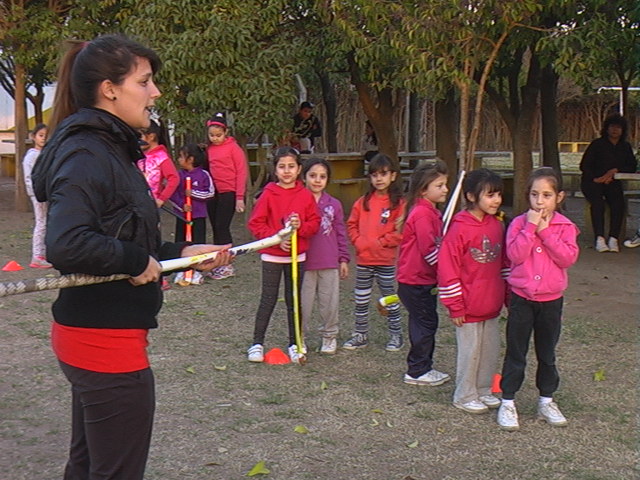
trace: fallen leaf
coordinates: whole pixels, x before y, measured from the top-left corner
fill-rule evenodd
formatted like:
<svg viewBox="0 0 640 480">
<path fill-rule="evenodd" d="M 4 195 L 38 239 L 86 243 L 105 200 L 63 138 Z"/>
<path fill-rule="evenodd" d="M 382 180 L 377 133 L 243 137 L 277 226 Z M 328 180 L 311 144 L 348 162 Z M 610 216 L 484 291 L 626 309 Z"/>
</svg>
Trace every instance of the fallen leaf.
<svg viewBox="0 0 640 480">
<path fill-rule="evenodd" d="M 328 387 L 327 383 L 324 381 L 322 381 L 320 387 L 321 390 L 326 390 Z"/>
<path fill-rule="evenodd" d="M 227 368 L 227 366 L 225 365 L 220 366 L 214 365 L 214 369 L 221 371 L 225 371 Z"/>
<path fill-rule="evenodd" d="M 389 420 L 387 420 L 386 423 L 387 427 L 392 428 L 393 428 L 393 426 Z"/>
<path fill-rule="evenodd" d="M 372 412 L 375 413 L 382 414 L 384 413 L 383 410 L 379 409 L 372 409 Z"/>
<path fill-rule="evenodd" d="M 408 444 L 407 445 L 408 448 L 416 448 L 419 444 L 419 442 L 417 440 Z"/>
<path fill-rule="evenodd" d="M 379 423 L 374 417 L 372 420 L 371 426 L 378 426 L 379 424 Z"/>
<path fill-rule="evenodd" d="M 258 463 L 253 466 L 253 468 L 245 475 L 250 477 L 258 475 L 267 475 L 271 472 L 270 471 L 265 465 L 265 461 L 259 461 Z"/>
<path fill-rule="evenodd" d="M 593 377 L 594 381 L 603 381 L 605 380 L 605 376 L 604 369 L 599 369 L 598 371 L 594 372 L 594 373 Z"/>
<path fill-rule="evenodd" d="M 305 434 L 309 433 L 309 431 L 305 426 L 301 425 L 298 425 L 294 427 L 294 432 L 301 434 Z"/>
<path fill-rule="evenodd" d="M 195 374 L 195 368 L 194 366 L 190 366 L 185 369 L 187 373 Z"/>
<path fill-rule="evenodd" d="M 202 316 L 206 315 L 206 313 L 201 311 L 196 311 L 195 314 L 197 316 Z"/>
<path fill-rule="evenodd" d="M 217 449 L 219 453 L 224 453 L 228 452 L 228 449 L 224 447 L 220 447 Z"/>
</svg>

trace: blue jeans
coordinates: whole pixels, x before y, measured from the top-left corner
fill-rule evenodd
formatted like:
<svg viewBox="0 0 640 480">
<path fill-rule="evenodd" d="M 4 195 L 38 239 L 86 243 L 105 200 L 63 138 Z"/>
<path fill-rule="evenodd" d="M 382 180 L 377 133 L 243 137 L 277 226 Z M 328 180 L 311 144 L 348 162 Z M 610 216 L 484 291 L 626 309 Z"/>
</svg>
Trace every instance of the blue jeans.
<svg viewBox="0 0 640 480">
<path fill-rule="evenodd" d="M 414 378 L 421 376 L 432 369 L 435 344 L 435 337 L 439 322 L 437 311 L 437 296 L 431 292 L 436 285 L 411 285 L 398 283 L 398 294 L 409 315 L 408 323 L 409 337 L 411 345 L 407 358 L 408 369 L 407 374 Z"/>
</svg>

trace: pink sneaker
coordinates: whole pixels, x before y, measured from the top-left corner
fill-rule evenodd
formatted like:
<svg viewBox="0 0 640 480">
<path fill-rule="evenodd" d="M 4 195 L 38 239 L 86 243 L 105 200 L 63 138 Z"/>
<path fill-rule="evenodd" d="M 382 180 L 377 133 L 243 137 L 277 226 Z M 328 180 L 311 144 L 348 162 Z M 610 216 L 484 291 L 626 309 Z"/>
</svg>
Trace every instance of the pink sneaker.
<svg viewBox="0 0 640 480">
<path fill-rule="evenodd" d="M 216 280 L 224 279 L 230 277 L 235 276 L 235 268 L 231 265 L 226 265 L 224 266 L 218 267 L 212 270 L 210 274 L 210 277 Z"/>
<path fill-rule="evenodd" d="M 34 257 L 29 265 L 30 268 L 38 268 L 43 269 L 52 268 L 53 266 L 51 263 L 47 262 L 45 258 L 43 257 Z"/>
</svg>

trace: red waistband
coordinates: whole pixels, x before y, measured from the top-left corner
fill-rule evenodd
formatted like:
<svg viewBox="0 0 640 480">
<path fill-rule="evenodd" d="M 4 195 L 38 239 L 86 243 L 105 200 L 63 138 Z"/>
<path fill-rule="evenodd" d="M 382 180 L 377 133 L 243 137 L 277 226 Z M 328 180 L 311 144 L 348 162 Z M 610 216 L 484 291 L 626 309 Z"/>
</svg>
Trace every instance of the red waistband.
<svg viewBox="0 0 640 480">
<path fill-rule="evenodd" d="M 149 363 L 146 350 L 148 343 L 147 339 L 148 329 L 106 329 L 71 327 L 62 325 L 52 321 L 51 338 L 53 351 L 60 361 L 75 367 L 102 373 L 123 373 L 141 370 L 149 367 Z"/>
</svg>

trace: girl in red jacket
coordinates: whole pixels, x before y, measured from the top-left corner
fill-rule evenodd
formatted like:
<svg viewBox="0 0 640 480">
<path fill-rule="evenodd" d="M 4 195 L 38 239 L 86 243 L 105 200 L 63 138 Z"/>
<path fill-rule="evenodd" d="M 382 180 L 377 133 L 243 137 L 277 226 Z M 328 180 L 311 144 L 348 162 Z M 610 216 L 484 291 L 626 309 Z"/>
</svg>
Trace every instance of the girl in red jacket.
<svg viewBox="0 0 640 480">
<path fill-rule="evenodd" d="M 533 333 L 537 360 L 536 385 L 539 391 L 538 417 L 553 426 L 565 426 L 568 422 L 553 400 L 553 395 L 559 384 L 559 376 L 555 364 L 555 348 L 560 335 L 564 289 L 568 286 L 567 269 L 577 261 L 579 250 L 576 239 L 579 232 L 575 225 L 556 210 L 564 198 L 561 176 L 550 167 L 543 167 L 531 173 L 527 190 L 531 209 L 513 220 L 507 232 L 506 252 L 511 264 L 511 271 L 507 280 L 512 290 L 507 325 L 507 344 L 501 380 L 502 401 L 497 418 L 500 427 L 507 430 L 519 429 L 518 417 L 514 402 L 515 395 L 522 385 L 525 373 L 527 350 Z"/>
<path fill-rule="evenodd" d="M 395 266 L 398 249 L 402 236 L 399 230 L 399 221 L 403 211 L 404 203 L 402 196 L 401 184 L 395 181 L 399 172 L 387 155 L 377 154 L 371 161 L 368 169 L 371 185 L 369 192 L 357 200 L 353 206 L 347 224 L 348 235 L 355 248 L 357 258 L 355 292 L 355 325 L 352 337 L 343 344 L 343 349 L 354 350 L 368 345 L 369 314 L 369 303 L 375 278 L 382 295 L 387 296 L 395 293 Z M 403 344 L 399 305 L 395 303 L 388 308 L 388 328 L 390 337 L 386 347 L 387 351 L 399 351 Z"/>
<path fill-rule="evenodd" d="M 218 113 L 207 122 L 207 132 L 209 143 L 207 150 L 208 168 L 214 183 L 216 195 L 207 202 L 207 212 L 213 231 L 213 240 L 215 245 L 232 245 L 232 240 L 230 226 L 235 212 L 244 212 L 245 208 L 244 198 L 246 186 L 248 168 L 245 154 L 234 138 L 228 135 L 228 129 L 225 117 L 222 113 Z M 211 276 L 215 279 L 221 279 L 233 276 L 236 272 L 231 264 L 213 271 Z"/>
<path fill-rule="evenodd" d="M 437 301 L 434 291 L 436 284 L 436 271 L 443 226 L 442 216 L 436 205 L 445 201 L 448 192 L 447 183 L 447 168 L 444 162 L 438 160 L 434 163 L 419 165 L 412 173 L 403 225 L 402 241 L 400 245 L 397 269 L 398 294 L 409 315 L 408 327 L 411 347 L 407 359 L 407 373 L 403 376 L 406 384 L 437 386 L 450 380 L 450 375 L 433 369 L 433 355 L 435 347 L 435 337 L 438 326 Z"/>
<path fill-rule="evenodd" d="M 505 300 L 506 286 L 504 278 L 507 273 L 504 250 L 504 225 L 496 216 L 502 201 L 502 180 L 497 174 L 487 169 L 479 169 L 469 173 L 463 183 L 463 191 L 467 202 L 466 209 L 454 215 L 449 229 L 443 239 L 438 259 L 438 287 L 440 300 L 448 310 L 451 320 L 456 327 L 457 353 L 456 387 L 453 399 L 453 406 L 469 413 L 483 413 L 500 406 L 500 400 L 491 394 L 492 380 L 497 368 L 500 345 L 498 317 Z"/>
<path fill-rule="evenodd" d="M 312 194 L 298 179 L 301 169 L 301 163 L 298 151 L 290 147 L 281 147 L 274 154 L 273 164 L 277 181 L 268 183 L 256 203 L 247 227 L 256 238 L 264 238 L 275 234 L 289 222 L 298 231 L 298 257 L 300 276 L 297 288 L 300 289 L 309 239 L 318 231 L 320 223 L 316 202 Z M 295 341 L 290 240 L 285 240 L 279 245 L 261 250 L 262 270 L 262 289 L 260 303 L 256 314 L 253 343 L 248 352 L 248 361 L 261 363 L 264 359 L 264 338 L 278 297 L 280 280 L 284 272 L 285 298 L 289 331 L 289 345 L 288 352 L 292 362 L 297 363 L 299 359 Z"/>
</svg>

